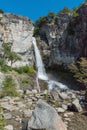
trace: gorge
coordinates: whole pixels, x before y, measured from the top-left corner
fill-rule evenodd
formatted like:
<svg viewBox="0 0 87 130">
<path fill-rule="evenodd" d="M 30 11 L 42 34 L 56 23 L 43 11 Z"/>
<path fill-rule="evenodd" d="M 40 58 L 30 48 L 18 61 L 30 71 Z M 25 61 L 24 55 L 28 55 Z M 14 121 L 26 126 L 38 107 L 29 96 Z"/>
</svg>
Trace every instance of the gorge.
<svg viewBox="0 0 87 130">
<path fill-rule="evenodd" d="M 87 2 L 76 9 L 70 12 L 67 8 L 65 8 L 57 14 L 55 14 L 52 12 L 40 18 L 34 24 L 29 18 L 18 15 L 7 13 L 0 13 L 0 89 L 0 123 L 3 126 L 0 126 L 0 130 L 5 130 L 1 127 L 5 127 L 6 130 L 87 130 Z M 37 86 L 41 87 L 39 92 Z M 72 87 L 70 90 L 70 85 Z"/>
</svg>

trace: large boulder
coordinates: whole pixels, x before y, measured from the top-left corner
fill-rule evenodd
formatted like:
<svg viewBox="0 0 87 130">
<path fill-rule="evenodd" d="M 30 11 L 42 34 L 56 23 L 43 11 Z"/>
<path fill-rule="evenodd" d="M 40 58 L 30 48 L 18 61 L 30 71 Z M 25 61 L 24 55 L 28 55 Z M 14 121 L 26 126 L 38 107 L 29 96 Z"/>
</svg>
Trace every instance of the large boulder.
<svg viewBox="0 0 87 130">
<path fill-rule="evenodd" d="M 37 103 L 37 104 L 34 111 L 33 110 L 32 117 L 29 119 L 28 124 L 27 130 L 32 130 L 36 129 L 40 130 L 44 129 L 45 130 L 67 130 L 66 126 L 65 125 L 61 119 L 61 118 L 57 113 L 55 109 L 48 104 L 42 100 L 39 100 Z"/>
</svg>

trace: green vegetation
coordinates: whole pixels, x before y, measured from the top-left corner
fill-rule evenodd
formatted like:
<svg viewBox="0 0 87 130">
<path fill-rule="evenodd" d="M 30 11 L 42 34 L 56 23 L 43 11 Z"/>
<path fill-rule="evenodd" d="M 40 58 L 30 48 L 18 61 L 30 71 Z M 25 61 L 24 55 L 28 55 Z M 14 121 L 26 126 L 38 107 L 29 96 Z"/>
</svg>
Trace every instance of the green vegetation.
<svg viewBox="0 0 87 130">
<path fill-rule="evenodd" d="M 0 13 L 3 14 L 5 12 L 1 9 L 0 8 Z"/>
<path fill-rule="evenodd" d="M 73 76 L 78 82 L 82 83 L 86 88 L 87 86 L 87 59 L 82 57 L 82 59 L 81 57 L 79 61 L 76 62 L 78 63 L 74 63 L 69 66 L 70 72 L 74 73 L 73 74 Z"/>
<path fill-rule="evenodd" d="M 4 59 L 0 58 L 0 71 L 5 72 L 11 71 L 13 69 L 9 66 L 7 66 Z"/>
<path fill-rule="evenodd" d="M 5 125 L 5 121 L 3 117 L 2 116 L 2 108 L 0 104 L 0 130 L 6 130 L 4 129 Z"/>
<path fill-rule="evenodd" d="M 37 36 L 39 34 L 39 30 L 41 26 L 45 23 L 52 23 L 54 21 L 56 14 L 55 16 L 54 12 L 49 12 L 46 16 L 40 17 L 35 23 L 34 36 Z"/>
<path fill-rule="evenodd" d="M 11 62 L 11 67 L 12 65 L 12 64 L 18 60 L 21 60 L 21 57 L 17 54 L 11 50 L 11 47 L 9 43 L 3 43 L 3 46 L 2 44 L 4 54 L 3 55 L 4 60 L 7 59 L 9 59 L 7 60 Z"/>
<path fill-rule="evenodd" d="M 68 7 L 64 7 L 61 11 L 59 11 L 57 15 L 59 16 L 60 14 L 67 13 L 71 13 L 70 9 Z"/>
<path fill-rule="evenodd" d="M 9 96 L 15 96 L 13 97 L 18 96 L 19 96 L 18 92 L 16 91 L 15 84 L 14 80 L 10 77 L 6 77 L 4 81 L 3 82 L 3 87 L 0 93 L 0 97 Z"/>
<path fill-rule="evenodd" d="M 18 68 L 14 68 L 14 70 L 20 74 L 27 73 L 25 74 L 34 73 L 34 67 L 32 66 L 30 67 L 26 65 L 27 66 L 23 66 Z"/>
<path fill-rule="evenodd" d="M 74 7 L 72 11 L 72 15 L 73 17 L 77 17 L 78 15 L 77 10 L 79 9 L 76 7 Z"/>
<path fill-rule="evenodd" d="M 25 78 L 23 79 L 21 84 L 22 88 L 26 87 L 26 85 L 27 85 L 32 82 L 31 81 L 29 78 Z"/>
</svg>

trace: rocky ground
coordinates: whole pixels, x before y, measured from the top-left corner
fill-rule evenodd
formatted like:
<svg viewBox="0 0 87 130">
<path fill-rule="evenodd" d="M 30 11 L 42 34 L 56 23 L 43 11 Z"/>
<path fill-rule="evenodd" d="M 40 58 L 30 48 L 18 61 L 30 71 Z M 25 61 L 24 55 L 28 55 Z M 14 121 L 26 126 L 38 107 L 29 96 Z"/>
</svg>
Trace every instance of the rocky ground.
<svg viewBox="0 0 87 130">
<path fill-rule="evenodd" d="M 14 97 L 14 98 L 7 96 L 9 97 L 5 97 L 1 99 L 0 98 L 0 103 L 3 109 L 3 113 L 2 114 L 5 120 L 6 124 L 5 128 L 7 129 L 5 130 L 21 130 L 22 128 L 22 120 L 28 119 L 32 116 L 32 112 L 33 112 L 38 101 L 38 100 L 42 99 L 43 100 L 49 104 L 54 108 L 55 108 L 56 112 L 61 116 L 66 125 L 68 129 L 69 130 L 87 130 L 87 115 L 85 111 L 84 112 L 84 108 L 82 100 L 80 100 L 80 104 L 78 98 L 81 99 L 80 92 L 66 91 L 68 92 L 61 92 L 60 90 L 56 89 L 55 89 L 50 92 L 48 90 L 44 90 L 43 92 L 38 93 L 37 90 L 33 89 L 32 91 L 28 90 L 27 90 L 25 94 L 24 94 L 23 90 L 20 90 L 20 97 Z M 80 105 L 81 103 L 82 105 L 82 106 Z M 82 107 L 83 105 L 83 109 Z"/>
</svg>

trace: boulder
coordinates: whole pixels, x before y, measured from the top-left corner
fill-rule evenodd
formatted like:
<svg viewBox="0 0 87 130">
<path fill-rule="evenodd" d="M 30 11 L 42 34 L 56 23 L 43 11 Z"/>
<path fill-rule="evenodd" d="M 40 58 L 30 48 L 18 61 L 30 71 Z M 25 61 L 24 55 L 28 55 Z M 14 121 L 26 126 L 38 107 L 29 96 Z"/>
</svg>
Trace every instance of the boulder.
<svg viewBox="0 0 87 130">
<path fill-rule="evenodd" d="M 53 100 L 59 100 L 58 91 L 58 90 L 54 88 L 53 90 L 52 88 L 52 92 L 51 90 L 50 94 Z"/>
<path fill-rule="evenodd" d="M 72 103 L 72 104 L 68 106 L 68 108 L 69 110 L 77 112 L 81 112 L 82 111 L 82 107 L 81 106 L 78 99 L 75 99 Z"/>
<path fill-rule="evenodd" d="M 6 127 L 5 125 L 5 130 L 13 130 L 13 126 L 11 125 L 7 125 Z"/>
<path fill-rule="evenodd" d="M 42 130 L 67 130 L 66 126 L 61 119 L 61 117 L 57 114 L 56 110 L 44 101 L 43 100 L 39 100 L 37 103 L 37 104 L 34 111 L 33 112 L 31 117 L 28 122 L 28 125 L 27 130 L 31 130 L 35 129 Z"/>
</svg>

